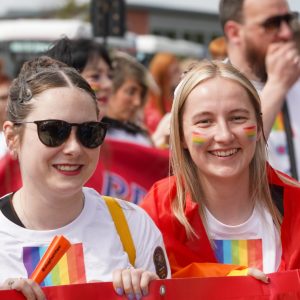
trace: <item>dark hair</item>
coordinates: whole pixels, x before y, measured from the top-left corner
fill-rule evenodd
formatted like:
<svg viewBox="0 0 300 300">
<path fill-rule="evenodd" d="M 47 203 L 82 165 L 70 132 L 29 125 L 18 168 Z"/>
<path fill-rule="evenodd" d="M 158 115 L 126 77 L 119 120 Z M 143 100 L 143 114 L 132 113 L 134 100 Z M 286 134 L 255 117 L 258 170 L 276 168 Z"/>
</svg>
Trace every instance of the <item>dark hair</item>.
<svg viewBox="0 0 300 300">
<path fill-rule="evenodd" d="M 82 72 L 90 60 L 91 61 L 98 56 L 104 60 L 110 68 L 112 68 L 112 64 L 111 60 L 107 51 L 101 44 L 97 43 L 92 40 L 88 39 L 81 39 L 71 40 L 65 37 L 55 42 L 52 48 L 51 48 L 44 54 L 55 59 L 61 61 L 70 66 L 74 68 L 79 72 L 82 73 Z"/>
<path fill-rule="evenodd" d="M 224 31 L 224 27 L 227 21 L 232 20 L 241 23 L 243 20 L 243 10 L 244 0 L 220 0 L 219 7 L 219 17 L 223 31 Z"/>
<path fill-rule="evenodd" d="M 65 87 L 71 87 L 73 86 L 84 91 L 89 95 L 90 95 L 95 104 L 95 110 L 98 116 L 99 111 L 95 94 L 89 85 L 75 69 L 70 67 L 63 63 L 46 56 L 40 56 L 24 63 L 17 78 L 13 80 L 10 90 L 7 112 L 8 121 L 19 122 L 23 121 L 34 107 L 31 99 L 45 91 L 52 88 Z"/>
<path fill-rule="evenodd" d="M 113 61 L 114 72 L 113 73 L 113 89 L 115 93 L 124 83 L 127 79 L 131 79 L 137 82 L 142 89 L 142 93 L 141 95 L 143 104 L 145 102 L 148 89 L 147 72 L 148 72 L 146 68 L 133 57 L 124 53 L 117 53 L 114 58 Z"/>
</svg>

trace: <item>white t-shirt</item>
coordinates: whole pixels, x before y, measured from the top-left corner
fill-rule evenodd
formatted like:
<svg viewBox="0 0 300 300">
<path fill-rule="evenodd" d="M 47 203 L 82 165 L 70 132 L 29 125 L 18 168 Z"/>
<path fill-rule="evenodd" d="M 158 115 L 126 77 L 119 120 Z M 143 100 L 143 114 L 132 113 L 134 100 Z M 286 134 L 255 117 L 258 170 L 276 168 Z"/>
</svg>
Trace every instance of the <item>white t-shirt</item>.
<svg viewBox="0 0 300 300">
<path fill-rule="evenodd" d="M 30 230 L 19 226 L 9 220 L 0 211 L 0 283 L 11 277 L 29 277 L 37 263 L 55 235 L 64 235 L 73 245 L 46 278 L 43 285 L 48 286 L 76 283 L 88 282 L 92 280 L 111 281 L 113 270 L 120 268 L 128 268 L 130 264 L 127 253 L 125 252 L 106 204 L 101 197 L 94 189 L 84 188 L 85 202 L 83 210 L 73 222 L 59 229 L 42 231 Z M 136 256 L 135 267 L 155 272 L 155 265 L 153 261 L 153 255 L 156 249 L 162 249 L 167 263 L 168 277 L 170 277 L 170 270 L 161 234 L 149 216 L 140 207 L 128 202 L 118 200 L 124 212 L 129 226 L 136 250 Z"/>
<path fill-rule="evenodd" d="M 266 273 L 276 272 L 280 264 L 282 251 L 281 246 L 280 236 L 273 222 L 271 215 L 266 209 L 262 209 L 259 205 L 256 205 L 250 218 L 245 222 L 243 224 L 232 226 L 224 224 L 219 221 L 206 209 L 205 212 L 207 220 L 207 227 L 210 238 L 214 241 L 216 259 L 221 263 L 240 265 L 250 267 L 255 267 L 262 270 Z"/>
</svg>

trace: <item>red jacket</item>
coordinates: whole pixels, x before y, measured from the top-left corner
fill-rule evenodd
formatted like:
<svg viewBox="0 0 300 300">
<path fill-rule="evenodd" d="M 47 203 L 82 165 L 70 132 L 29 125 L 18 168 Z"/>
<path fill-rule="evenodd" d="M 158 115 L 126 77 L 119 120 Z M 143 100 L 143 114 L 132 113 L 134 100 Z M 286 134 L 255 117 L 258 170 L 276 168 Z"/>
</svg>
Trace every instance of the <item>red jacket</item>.
<svg viewBox="0 0 300 300">
<path fill-rule="evenodd" d="M 184 227 L 177 221 L 171 211 L 171 203 L 176 194 L 176 186 L 174 177 L 169 177 L 155 183 L 140 205 L 147 211 L 161 231 L 163 235 L 166 248 L 173 274 L 194 263 L 217 263 L 214 252 L 211 246 L 198 211 L 198 204 L 192 202 L 189 195 L 186 200 L 186 207 L 185 212 L 186 216 L 199 238 L 188 239 L 186 235 Z M 300 269 L 300 188 L 288 185 L 280 179 L 273 169 L 269 168 L 268 177 L 274 201 L 279 209 L 284 212 L 283 222 L 281 228 L 282 254 L 282 262 L 279 270 Z M 206 269 L 202 275 L 202 269 L 199 276 L 223 276 L 228 274 L 228 268 L 219 264 L 221 270 L 216 271 L 211 267 L 215 265 L 200 264 Z M 206 271 L 208 271 L 208 275 L 205 275 Z"/>
</svg>

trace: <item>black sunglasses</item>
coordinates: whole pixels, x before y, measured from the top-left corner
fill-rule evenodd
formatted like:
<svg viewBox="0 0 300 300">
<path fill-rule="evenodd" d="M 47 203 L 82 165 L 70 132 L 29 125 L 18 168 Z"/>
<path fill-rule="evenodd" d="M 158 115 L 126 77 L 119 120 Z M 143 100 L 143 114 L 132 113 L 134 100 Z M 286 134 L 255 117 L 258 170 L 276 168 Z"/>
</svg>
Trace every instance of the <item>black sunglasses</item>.
<svg viewBox="0 0 300 300">
<path fill-rule="evenodd" d="M 65 121 L 59 120 L 39 120 L 41 121 L 23 122 L 16 122 L 15 125 L 19 125 L 27 123 L 33 123 L 37 125 L 38 136 L 41 142 L 45 145 L 49 147 L 57 147 L 63 144 L 69 137 L 73 126 L 77 127 L 76 133 L 76 137 L 84 147 L 89 148 L 96 148 L 102 144 L 106 134 L 107 128 L 107 124 L 100 122 L 85 122 L 80 124 L 76 123 L 69 123 Z"/>
<path fill-rule="evenodd" d="M 279 30 L 282 23 L 283 22 L 287 23 L 292 29 L 293 26 L 295 21 L 297 21 L 299 16 L 297 12 L 293 12 L 291 13 L 286 13 L 288 14 L 274 16 L 267 19 L 262 23 L 260 25 L 266 29 L 264 30 L 271 31 Z"/>
</svg>

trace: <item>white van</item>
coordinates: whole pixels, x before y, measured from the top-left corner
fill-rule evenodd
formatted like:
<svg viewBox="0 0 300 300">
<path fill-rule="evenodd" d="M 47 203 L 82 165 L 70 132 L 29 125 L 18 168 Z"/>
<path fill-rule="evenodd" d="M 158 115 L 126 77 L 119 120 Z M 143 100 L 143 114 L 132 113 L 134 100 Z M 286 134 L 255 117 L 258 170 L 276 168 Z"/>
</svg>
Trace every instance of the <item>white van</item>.
<svg viewBox="0 0 300 300">
<path fill-rule="evenodd" d="M 76 38 L 92 38 L 92 29 L 90 23 L 85 22 L 78 20 L 45 19 L 16 19 L 14 20 L 0 20 L 0 57 L 4 62 L 5 72 L 14 77 L 18 71 L 23 62 L 47 50 L 53 42 L 65 36 L 71 39 Z"/>
</svg>

